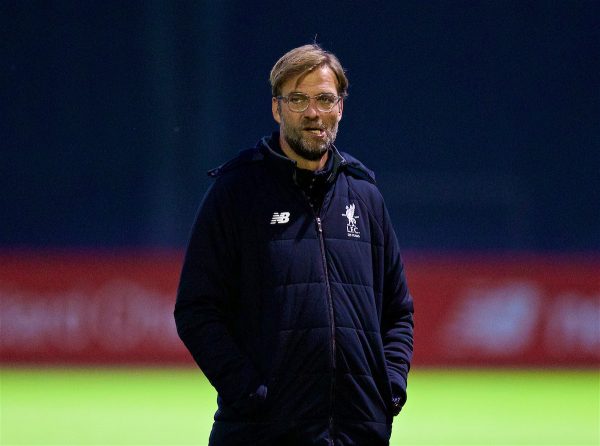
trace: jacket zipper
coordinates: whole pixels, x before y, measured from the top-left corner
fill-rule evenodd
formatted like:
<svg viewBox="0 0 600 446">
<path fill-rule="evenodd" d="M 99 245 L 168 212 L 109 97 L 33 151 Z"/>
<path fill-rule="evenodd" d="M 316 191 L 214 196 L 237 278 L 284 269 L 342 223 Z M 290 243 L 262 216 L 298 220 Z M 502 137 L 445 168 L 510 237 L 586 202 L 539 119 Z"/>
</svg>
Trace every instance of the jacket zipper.
<svg viewBox="0 0 600 446">
<path fill-rule="evenodd" d="M 329 315 L 330 322 L 331 350 L 332 376 L 330 391 L 331 405 L 330 403 L 329 425 L 330 443 L 333 444 L 334 432 L 333 425 L 334 421 L 333 416 L 335 395 L 336 375 L 336 349 L 335 326 L 333 306 L 333 302 L 328 272 L 323 231 L 320 217 L 316 216 L 316 221 L 320 245 L 321 255 L 324 268 L 324 272 L 328 303 Z"/>
</svg>

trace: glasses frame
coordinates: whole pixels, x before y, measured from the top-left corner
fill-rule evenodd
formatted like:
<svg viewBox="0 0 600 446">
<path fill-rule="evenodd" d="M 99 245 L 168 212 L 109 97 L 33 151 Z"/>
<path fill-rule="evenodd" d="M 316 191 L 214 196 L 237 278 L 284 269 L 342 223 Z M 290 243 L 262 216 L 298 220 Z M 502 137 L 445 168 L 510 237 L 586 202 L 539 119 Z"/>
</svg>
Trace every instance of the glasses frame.
<svg viewBox="0 0 600 446">
<path fill-rule="evenodd" d="M 320 97 L 324 95 L 333 95 L 332 93 L 322 93 L 312 96 L 303 93 L 297 92 L 293 92 L 286 96 L 276 96 L 276 99 L 283 101 L 287 104 L 288 108 L 291 112 L 297 113 L 301 113 L 305 112 L 308 108 L 310 104 L 311 100 L 315 100 Z M 301 110 L 294 110 L 290 107 L 289 100 L 291 95 L 301 95 L 309 99 L 305 108 Z M 338 105 L 343 98 L 342 96 L 334 95 L 336 99 L 330 109 L 324 110 L 320 108 L 318 102 L 316 102 L 316 107 L 319 111 L 324 113 L 328 113 L 332 111 L 336 105 Z"/>
</svg>

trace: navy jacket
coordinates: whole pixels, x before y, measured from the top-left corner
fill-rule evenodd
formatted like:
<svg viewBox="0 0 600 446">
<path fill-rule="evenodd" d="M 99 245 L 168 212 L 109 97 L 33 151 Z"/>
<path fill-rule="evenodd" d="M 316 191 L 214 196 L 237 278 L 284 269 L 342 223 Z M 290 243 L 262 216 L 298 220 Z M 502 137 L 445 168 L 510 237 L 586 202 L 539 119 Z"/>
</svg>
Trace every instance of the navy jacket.
<svg viewBox="0 0 600 446">
<path fill-rule="evenodd" d="M 373 445 L 389 443 L 393 415 L 392 396 L 406 397 L 406 382 L 413 350 L 413 302 L 408 290 L 395 232 L 372 173 L 354 158 L 335 149 L 321 210 L 315 211 L 295 181 L 295 162 L 274 152 L 269 144 L 279 136 L 275 134 L 209 174 L 216 179 L 202 201 L 187 250 L 178 291 L 175 314 L 178 333 L 196 361 L 218 393 L 218 407 L 209 444 L 214 445 L 299 444 Z"/>
</svg>

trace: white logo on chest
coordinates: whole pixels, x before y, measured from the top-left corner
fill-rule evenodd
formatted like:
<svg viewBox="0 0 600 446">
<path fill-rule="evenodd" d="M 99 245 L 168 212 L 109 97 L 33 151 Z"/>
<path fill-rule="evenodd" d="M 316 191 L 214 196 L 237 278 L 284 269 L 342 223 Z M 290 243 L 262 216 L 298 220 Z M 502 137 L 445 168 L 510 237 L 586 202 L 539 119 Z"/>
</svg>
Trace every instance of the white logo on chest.
<svg viewBox="0 0 600 446">
<path fill-rule="evenodd" d="M 290 212 L 285 212 L 277 213 L 279 212 L 274 212 L 270 223 L 271 225 L 278 224 L 284 224 L 289 222 L 290 214 Z"/>
<path fill-rule="evenodd" d="M 357 219 L 360 217 L 357 215 L 355 215 L 355 204 L 353 203 L 346 207 L 346 212 L 342 215 L 348 219 L 347 226 L 347 233 L 348 237 L 360 238 L 360 233 L 357 226 Z"/>
</svg>

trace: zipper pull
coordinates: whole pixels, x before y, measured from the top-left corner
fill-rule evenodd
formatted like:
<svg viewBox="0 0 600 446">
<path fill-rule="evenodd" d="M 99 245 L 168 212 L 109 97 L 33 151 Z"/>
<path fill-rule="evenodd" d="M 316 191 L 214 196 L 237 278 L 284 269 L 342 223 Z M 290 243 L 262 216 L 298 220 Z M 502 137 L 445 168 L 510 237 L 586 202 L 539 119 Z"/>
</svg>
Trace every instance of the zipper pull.
<svg viewBox="0 0 600 446">
<path fill-rule="evenodd" d="M 323 232 L 321 224 L 321 220 L 320 217 L 317 217 L 316 220 L 318 232 L 321 233 Z"/>
</svg>

